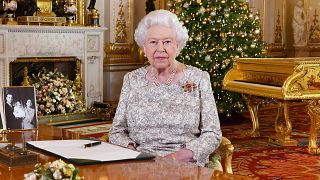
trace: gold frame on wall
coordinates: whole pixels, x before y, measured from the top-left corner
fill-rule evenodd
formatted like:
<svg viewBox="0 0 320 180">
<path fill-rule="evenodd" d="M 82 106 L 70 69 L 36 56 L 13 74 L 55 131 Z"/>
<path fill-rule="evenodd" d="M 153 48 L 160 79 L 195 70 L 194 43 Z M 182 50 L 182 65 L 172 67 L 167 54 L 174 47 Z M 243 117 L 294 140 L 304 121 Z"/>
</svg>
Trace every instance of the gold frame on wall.
<svg viewBox="0 0 320 180">
<path fill-rule="evenodd" d="M 13 80 L 13 72 L 14 68 L 20 65 L 21 66 L 23 66 L 23 64 L 34 63 L 46 63 L 46 64 L 50 63 L 55 64 L 53 63 L 70 62 L 74 62 L 75 64 L 75 71 L 78 71 L 74 74 L 76 78 L 76 74 L 79 73 L 80 78 L 81 76 L 81 60 L 75 57 L 44 57 L 42 58 L 36 57 L 34 58 L 18 58 L 15 60 L 10 62 L 9 67 L 9 73 L 10 85 L 17 85 L 15 84 L 19 82 L 14 83 Z M 29 75 L 30 77 L 30 74 Z"/>
<path fill-rule="evenodd" d="M 167 4 L 168 0 L 156 0 L 155 3 L 156 10 L 157 9 L 168 9 Z"/>
</svg>

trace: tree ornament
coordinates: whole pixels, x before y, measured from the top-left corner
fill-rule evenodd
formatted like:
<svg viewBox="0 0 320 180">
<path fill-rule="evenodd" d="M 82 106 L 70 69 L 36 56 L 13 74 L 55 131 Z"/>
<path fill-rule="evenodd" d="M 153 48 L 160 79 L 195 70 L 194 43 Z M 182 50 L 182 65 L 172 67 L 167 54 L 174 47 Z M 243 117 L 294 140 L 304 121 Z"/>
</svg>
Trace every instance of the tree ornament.
<svg viewBox="0 0 320 180">
<path fill-rule="evenodd" d="M 204 14 L 206 10 L 205 9 L 204 7 L 201 7 L 199 11 L 199 13 Z"/>
<path fill-rule="evenodd" d="M 211 57 L 212 56 L 208 55 L 205 57 L 205 61 L 211 61 Z"/>
</svg>

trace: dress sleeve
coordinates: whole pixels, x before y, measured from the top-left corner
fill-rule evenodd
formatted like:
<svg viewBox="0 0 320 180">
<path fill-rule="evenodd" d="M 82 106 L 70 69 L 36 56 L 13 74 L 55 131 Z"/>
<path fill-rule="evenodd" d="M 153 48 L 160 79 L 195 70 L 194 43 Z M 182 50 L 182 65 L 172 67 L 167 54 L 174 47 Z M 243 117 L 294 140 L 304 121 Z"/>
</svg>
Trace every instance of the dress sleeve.
<svg viewBox="0 0 320 180">
<path fill-rule="evenodd" d="M 123 85 L 122 87 L 119 101 L 115 116 L 113 120 L 112 126 L 109 132 L 109 139 L 110 143 L 126 147 L 131 143 L 131 144 L 135 145 L 135 141 L 134 143 L 130 138 L 128 133 L 127 114 L 127 104 L 131 88 L 130 87 L 130 80 L 128 72 L 124 77 Z"/>
<path fill-rule="evenodd" d="M 200 135 L 198 138 L 186 143 L 186 148 L 193 151 L 193 159 L 197 161 L 196 164 L 204 166 L 208 161 L 209 155 L 216 150 L 219 146 L 221 141 L 222 135 L 216 104 L 214 98 L 209 75 L 207 72 L 203 72 L 202 77 L 198 86 L 199 87 L 200 109 L 200 121 L 199 125 Z"/>
</svg>

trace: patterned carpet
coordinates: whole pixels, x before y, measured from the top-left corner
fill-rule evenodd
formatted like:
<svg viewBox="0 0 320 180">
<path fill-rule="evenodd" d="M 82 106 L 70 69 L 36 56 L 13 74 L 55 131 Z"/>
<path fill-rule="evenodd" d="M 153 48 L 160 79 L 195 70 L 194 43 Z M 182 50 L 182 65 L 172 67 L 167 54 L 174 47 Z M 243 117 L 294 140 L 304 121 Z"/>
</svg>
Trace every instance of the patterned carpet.
<svg viewBox="0 0 320 180">
<path fill-rule="evenodd" d="M 310 155 L 307 152 L 309 124 L 310 126 L 309 118 L 306 112 L 305 106 L 302 104 L 295 104 L 290 107 L 290 116 L 293 128 L 292 131 L 292 138 L 298 141 L 298 147 L 282 147 L 268 143 L 268 137 L 274 134 L 274 121 L 276 117 L 277 109 L 274 107 L 265 108 L 259 112 L 260 132 L 261 136 L 257 138 L 245 137 L 241 135 L 241 131 L 252 128 L 250 117 L 246 114 L 243 115 L 249 120 L 238 123 L 232 123 L 232 125 L 222 125 L 223 136 L 229 138 L 234 146 L 235 150 L 232 163 L 234 174 L 242 175 L 251 177 L 254 179 L 270 179 L 274 180 L 285 179 L 301 179 L 306 180 L 320 179 L 320 156 Z"/>
</svg>

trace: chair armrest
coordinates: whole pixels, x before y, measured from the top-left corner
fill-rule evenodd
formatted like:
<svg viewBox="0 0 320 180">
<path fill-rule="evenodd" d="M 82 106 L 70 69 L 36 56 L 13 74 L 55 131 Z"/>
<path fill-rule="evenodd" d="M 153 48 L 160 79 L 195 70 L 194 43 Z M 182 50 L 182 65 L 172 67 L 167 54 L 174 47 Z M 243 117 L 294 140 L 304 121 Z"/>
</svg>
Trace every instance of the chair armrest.
<svg viewBox="0 0 320 180">
<path fill-rule="evenodd" d="M 230 140 L 225 137 L 222 137 L 222 141 L 221 141 L 220 145 L 217 150 L 210 155 L 210 157 L 214 155 L 215 154 L 217 154 L 221 156 L 221 158 L 224 158 L 224 168 L 225 172 L 232 174 L 233 173 L 232 168 L 232 157 L 234 149 L 234 147 L 231 143 Z"/>
</svg>

